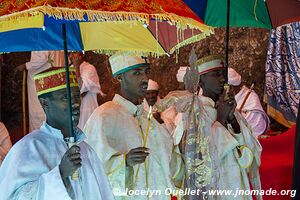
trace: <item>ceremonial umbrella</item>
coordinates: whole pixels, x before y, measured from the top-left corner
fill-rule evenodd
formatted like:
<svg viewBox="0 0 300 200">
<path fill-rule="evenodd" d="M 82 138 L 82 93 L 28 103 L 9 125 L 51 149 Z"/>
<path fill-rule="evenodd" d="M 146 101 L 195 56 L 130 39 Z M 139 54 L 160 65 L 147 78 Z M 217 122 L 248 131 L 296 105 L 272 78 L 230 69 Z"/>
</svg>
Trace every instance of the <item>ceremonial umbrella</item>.
<svg viewBox="0 0 300 200">
<path fill-rule="evenodd" d="M 214 27 L 226 27 L 226 67 L 228 67 L 228 59 L 229 27 L 251 27 L 266 28 L 270 29 L 288 23 L 295 21 L 300 20 L 300 2 L 296 0 L 267 0 L 266 2 L 263 0 L 249 0 L 245 1 L 235 0 L 196 0 L 183 0 L 207 25 Z"/>
<path fill-rule="evenodd" d="M 172 53 L 182 46 L 202 39 L 212 33 L 212 29 L 204 24 L 181 0 L 171 0 L 167 1 L 161 0 L 126 0 L 122 1 L 118 0 L 91 0 L 87 1 L 77 0 L 2 0 L 0 3 L 0 52 L 34 51 L 51 50 L 65 50 L 65 58 L 67 93 L 69 101 L 69 120 L 70 134 L 73 134 L 73 127 L 71 117 L 71 105 L 67 51 L 96 50 L 102 53 L 111 54 L 117 51 L 121 51 L 125 54 L 163 55 Z"/>
</svg>

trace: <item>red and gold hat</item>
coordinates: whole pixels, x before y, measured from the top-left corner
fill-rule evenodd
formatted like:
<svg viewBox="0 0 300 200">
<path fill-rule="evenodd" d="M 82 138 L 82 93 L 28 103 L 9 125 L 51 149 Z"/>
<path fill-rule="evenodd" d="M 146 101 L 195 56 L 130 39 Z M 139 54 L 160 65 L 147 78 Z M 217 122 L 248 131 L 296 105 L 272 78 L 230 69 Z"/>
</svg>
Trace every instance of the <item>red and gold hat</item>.
<svg viewBox="0 0 300 200">
<path fill-rule="evenodd" d="M 57 68 L 52 68 L 35 75 L 34 78 L 36 87 L 36 91 L 38 96 L 44 94 L 66 88 L 66 72 L 64 67 L 58 67 L 60 68 L 55 67 Z M 76 76 L 75 72 L 75 68 L 71 67 L 69 68 L 70 80 L 70 86 L 73 87 L 78 87 L 79 85 Z"/>
<path fill-rule="evenodd" d="M 219 70 L 223 70 L 225 69 L 224 60 L 222 56 L 218 55 L 211 55 L 202 58 L 196 61 L 197 69 L 199 75 L 202 75 L 207 73 L 211 71 Z"/>
</svg>

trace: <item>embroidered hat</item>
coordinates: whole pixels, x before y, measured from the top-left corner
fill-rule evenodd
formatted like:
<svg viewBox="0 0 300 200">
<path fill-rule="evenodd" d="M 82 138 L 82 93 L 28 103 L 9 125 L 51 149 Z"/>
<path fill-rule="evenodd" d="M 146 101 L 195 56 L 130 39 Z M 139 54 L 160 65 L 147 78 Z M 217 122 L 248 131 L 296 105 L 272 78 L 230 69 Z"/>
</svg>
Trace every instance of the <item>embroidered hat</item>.
<svg viewBox="0 0 300 200">
<path fill-rule="evenodd" d="M 202 75 L 212 71 L 223 69 L 225 69 L 224 60 L 223 62 L 223 57 L 219 55 L 211 55 L 202 58 L 196 61 L 197 69 L 199 75 Z"/>
<path fill-rule="evenodd" d="M 109 60 L 111 67 L 113 76 L 115 76 L 123 73 L 130 70 L 137 68 L 141 66 L 149 65 L 147 58 L 145 58 L 137 56 L 129 56 L 116 54 L 110 57 Z"/>
<path fill-rule="evenodd" d="M 35 83 L 36 87 L 36 91 L 38 96 L 44 94 L 66 88 L 66 72 L 64 67 L 55 67 L 35 75 L 34 78 Z M 75 72 L 75 68 L 71 67 L 69 68 L 70 80 L 70 86 L 72 87 L 79 86 L 76 76 Z"/>
</svg>

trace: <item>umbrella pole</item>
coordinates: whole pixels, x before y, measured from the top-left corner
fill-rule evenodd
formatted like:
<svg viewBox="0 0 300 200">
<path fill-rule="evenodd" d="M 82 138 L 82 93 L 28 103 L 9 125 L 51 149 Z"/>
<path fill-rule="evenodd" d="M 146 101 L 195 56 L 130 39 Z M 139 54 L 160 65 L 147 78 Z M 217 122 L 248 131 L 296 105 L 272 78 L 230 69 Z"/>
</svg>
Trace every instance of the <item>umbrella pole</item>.
<svg viewBox="0 0 300 200">
<path fill-rule="evenodd" d="M 73 131 L 72 109 L 71 98 L 70 80 L 69 73 L 68 55 L 67 46 L 66 30 L 66 26 L 64 22 L 62 25 L 63 38 L 64 46 L 65 65 L 66 73 L 66 84 L 68 104 L 68 112 L 69 118 L 68 116 L 69 131 L 68 146 L 70 148 L 74 145 L 76 145 L 76 140 L 75 135 Z M 78 169 L 71 175 L 71 179 L 74 180 L 78 180 L 79 178 L 79 171 Z"/>
<path fill-rule="evenodd" d="M 62 25 L 63 38 L 64 48 L 65 65 L 66 73 L 66 87 L 67 91 L 68 105 L 68 113 L 69 117 L 68 119 L 69 129 L 70 139 L 72 138 L 74 139 L 73 125 L 72 116 L 72 111 L 71 96 L 70 81 L 69 72 L 68 55 L 67 47 L 66 30 L 66 26 L 64 22 Z"/>
<path fill-rule="evenodd" d="M 226 47 L 225 54 L 226 52 L 225 57 L 225 68 L 226 66 L 225 74 L 225 79 L 227 84 L 228 82 L 228 58 L 229 42 L 229 34 L 230 18 L 230 0 L 227 0 L 227 14 L 226 29 Z"/>
</svg>

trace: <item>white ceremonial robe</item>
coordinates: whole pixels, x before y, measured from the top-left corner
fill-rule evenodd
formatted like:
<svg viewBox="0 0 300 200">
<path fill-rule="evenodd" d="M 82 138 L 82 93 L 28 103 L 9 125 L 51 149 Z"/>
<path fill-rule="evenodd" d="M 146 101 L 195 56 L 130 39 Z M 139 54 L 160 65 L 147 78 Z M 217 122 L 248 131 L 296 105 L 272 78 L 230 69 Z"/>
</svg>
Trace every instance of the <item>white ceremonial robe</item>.
<svg viewBox="0 0 300 200">
<path fill-rule="evenodd" d="M 175 108 L 174 106 L 170 106 L 169 108 L 160 113 L 161 118 L 164 122 L 164 124 L 170 135 L 173 136 L 175 129 L 181 119 L 181 113 L 177 113 Z M 161 100 L 159 96 L 158 99 L 155 105 L 154 106 L 153 105 L 152 112 L 159 112 L 159 108 L 157 108 L 157 104 L 159 107 L 160 105 Z M 150 108 L 145 98 L 143 101 L 143 105 L 145 112 L 149 113 Z M 177 144 L 178 143 L 174 144 L 177 145 Z"/>
<path fill-rule="evenodd" d="M 32 51 L 31 53 L 31 57 L 30 61 L 26 63 L 26 69 L 28 70 L 27 81 L 28 102 L 29 118 L 29 132 L 30 132 L 36 129 L 39 129 L 42 124 L 42 122 L 46 120 L 46 117 L 41 105 L 39 101 L 36 93 L 36 89 L 34 79 L 34 75 L 48 69 L 52 67 L 61 67 L 65 66 L 64 59 L 64 52 L 62 51 Z"/>
<path fill-rule="evenodd" d="M 87 122 L 84 130 L 87 134 L 87 142 L 93 147 L 104 164 L 104 167 L 113 188 L 116 199 L 123 199 L 126 194 L 126 189 L 135 191 L 137 195 L 126 196 L 126 199 L 137 199 L 139 200 L 148 199 L 147 192 L 146 177 L 148 177 L 148 182 L 149 190 L 161 192 L 150 197 L 150 199 L 166 200 L 170 200 L 170 195 L 165 195 L 166 188 L 175 189 L 175 183 L 180 186 L 183 176 L 182 157 L 173 152 L 176 156 L 172 156 L 173 144 L 172 140 L 165 127 L 160 125 L 154 118 L 152 118 L 146 146 L 149 148 L 149 155 L 146 160 L 149 167 L 146 171 L 146 163 L 141 164 L 137 180 L 135 177 L 138 169 L 138 165 L 132 167 L 126 167 L 125 156 L 131 149 L 143 146 L 143 138 L 140 129 L 138 119 L 140 119 L 140 123 L 144 133 L 146 135 L 147 117 L 147 112 L 143 112 L 143 105 L 137 106 L 117 94 L 116 94 L 113 100 L 102 105 L 95 110 Z"/>
<path fill-rule="evenodd" d="M 10 149 L 12 145 L 9 134 L 5 126 L 1 121 L 0 123 L 0 167 L 1 165 L 1 164 L 6 155 Z"/>
<path fill-rule="evenodd" d="M 215 103 L 212 99 L 202 96 L 195 96 L 185 91 L 172 91 L 162 101 L 160 106 L 167 111 L 172 106 L 176 109 L 176 113 L 182 114 L 180 120 L 173 132 L 174 143 L 182 142 L 181 148 L 184 154 L 186 172 L 185 183 L 186 189 L 200 190 L 200 194 L 195 195 L 191 194 L 184 198 L 196 200 L 204 198 L 211 200 L 230 200 L 234 199 L 243 200 L 252 200 L 252 195 L 239 195 L 240 191 L 253 189 L 254 190 L 261 190 L 259 172 L 258 170 L 261 163 L 260 159 L 262 148 L 255 136 L 251 132 L 251 128 L 239 112 L 235 112 L 236 118 L 240 126 L 241 133 L 235 134 L 230 124 L 227 128 L 217 121 L 217 111 L 215 108 Z M 249 148 L 253 155 L 253 162 L 246 169 L 241 166 L 238 161 L 240 158 L 238 151 L 239 146 L 244 146 Z M 232 195 L 210 195 L 209 192 L 218 190 L 221 192 L 225 190 L 230 191 Z M 174 119 L 175 114 L 172 107 L 170 117 Z M 262 199 L 260 195 L 256 195 L 257 199 Z"/>
<path fill-rule="evenodd" d="M 63 183 L 58 167 L 64 154 L 68 148 L 63 138 L 61 131 L 50 126 L 44 122 L 40 129 L 34 131 L 27 135 L 12 147 L 4 160 L 0 169 L 0 186 L 1 190 L 0 195 L 1 200 L 62 200 L 71 200 L 71 199 Z M 81 155 L 82 165 L 79 171 L 80 175 L 80 179 L 76 181 L 71 180 L 72 187 L 74 191 L 75 200 L 113 200 L 114 198 L 107 178 L 100 160 L 90 146 L 82 140 L 86 138 L 82 132 L 77 135 Z"/>
<path fill-rule="evenodd" d="M 86 92 L 86 95 L 82 98 L 81 102 L 80 113 L 80 117 L 78 125 L 79 129 L 83 129 L 86 122 L 95 109 L 98 107 L 97 94 L 99 93 L 102 95 L 104 95 L 102 91 L 101 92 L 101 87 L 99 82 L 99 78 L 96 70 L 94 66 L 89 63 L 84 61 L 80 66 L 80 76 L 82 80 L 82 85 L 80 89 L 81 94 Z"/>
<path fill-rule="evenodd" d="M 208 136 L 209 153 L 212 164 L 212 178 L 210 186 L 206 189 L 211 190 L 232 190 L 232 195 L 209 196 L 208 199 L 219 200 L 230 200 L 234 199 L 247 200 L 253 199 L 251 195 L 241 196 L 240 195 L 234 196 L 237 190 L 250 190 L 250 181 L 252 184 L 252 189 L 261 189 L 258 171 L 261 162 L 260 157 L 262 149 L 260 144 L 256 138 L 252 134 L 244 118 L 237 112 L 235 114 L 237 120 L 240 126 L 241 133 L 236 135 L 230 125 L 229 125 L 227 130 L 220 122 L 216 121 L 217 117 L 217 111 L 215 108 L 215 103 L 212 99 L 202 96 L 198 96 L 201 107 L 200 117 L 203 123 L 201 131 L 204 135 Z M 254 156 L 253 162 L 249 169 L 241 168 L 237 161 L 237 146 L 244 145 L 251 149 Z M 258 200 L 262 197 L 258 196 Z M 251 177 L 249 180 L 248 175 Z"/>
<path fill-rule="evenodd" d="M 263 109 L 261 105 L 260 100 L 257 94 L 252 90 L 242 109 L 241 113 L 247 121 L 249 125 L 250 125 L 252 129 L 252 133 L 257 137 L 262 134 L 266 132 L 269 128 L 270 121 L 267 114 L 266 113 Z M 239 93 L 235 95 L 235 97 L 237 104 L 237 109 L 239 109 L 245 98 L 245 97 L 250 90 L 250 89 L 245 86 L 243 86 Z"/>
</svg>

